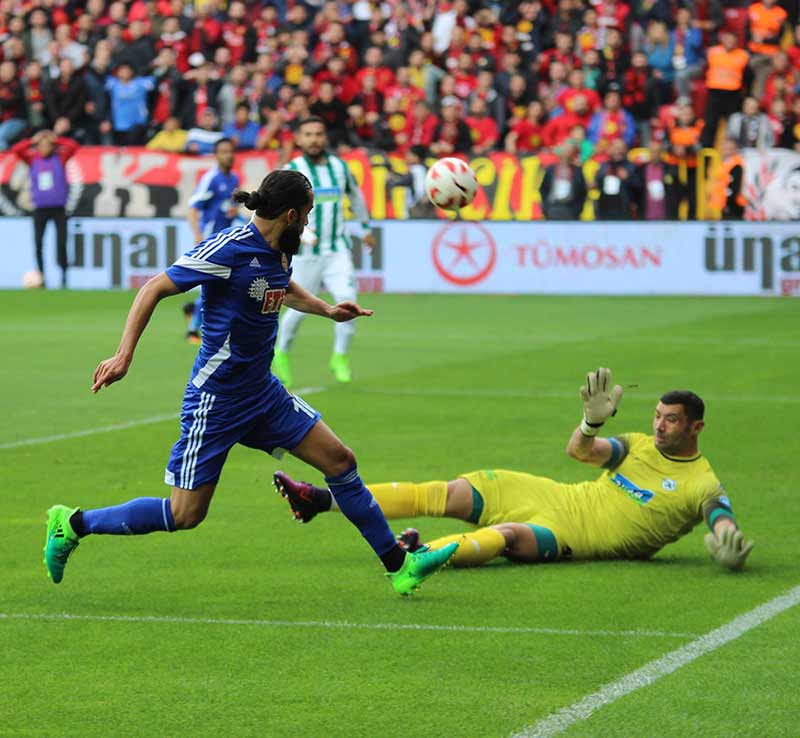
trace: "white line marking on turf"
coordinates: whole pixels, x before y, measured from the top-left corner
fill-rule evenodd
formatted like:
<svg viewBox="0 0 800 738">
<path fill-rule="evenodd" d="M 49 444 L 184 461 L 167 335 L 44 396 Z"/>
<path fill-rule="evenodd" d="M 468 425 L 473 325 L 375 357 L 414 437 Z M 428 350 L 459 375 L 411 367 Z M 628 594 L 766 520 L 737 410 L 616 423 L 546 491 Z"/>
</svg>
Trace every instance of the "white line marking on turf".
<svg viewBox="0 0 800 738">
<path fill-rule="evenodd" d="M 92 615 L 61 613 L 50 614 L 42 613 L 0 613 L 0 620 L 38 620 L 112 622 L 242 626 L 327 628 L 332 629 L 434 631 L 476 633 L 522 634 L 603 637 L 687 638 L 693 638 L 697 635 L 693 633 L 680 633 L 652 630 L 591 630 L 489 626 L 449 625 L 405 623 L 355 623 L 343 621 L 310 621 L 198 618 L 174 616 L 160 616 Z"/>
<path fill-rule="evenodd" d="M 603 687 L 570 706 L 566 707 L 513 735 L 512 738 L 550 738 L 563 732 L 576 723 L 587 719 L 599 709 L 614 702 L 630 693 L 648 685 L 732 641 L 788 609 L 800 604 L 800 585 L 737 617 L 728 623 L 667 654 L 648 663 L 642 667 Z"/>
<path fill-rule="evenodd" d="M 497 388 L 475 389 L 443 388 L 434 388 L 430 387 L 417 389 L 366 387 L 358 387 L 354 390 L 362 393 L 395 396 L 448 397 L 460 398 L 465 397 L 507 398 L 512 399 L 520 398 L 573 399 L 577 396 L 576 392 L 558 391 L 531 391 Z M 732 395 L 704 395 L 705 401 L 720 402 L 749 402 L 791 404 L 800 403 L 800 395 Z M 652 402 L 657 393 L 650 394 L 640 393 L 626 393 L 624 397 L 629 400 Z"/>
<path fill-rule="evenodd" d="M 179 416 L 175 413 L 170 413 L 133 420 L 121 423 L 48 436 L 31 438 L 0 444 L 0 450 L 6 450 L 87 436 L 106 433 L 171 420 L 176 420 Z M 307 387 L 296 390 L 293 394 L 304 395 L 315 394 L 324 391 L 325 387 Z"/>
</svg>

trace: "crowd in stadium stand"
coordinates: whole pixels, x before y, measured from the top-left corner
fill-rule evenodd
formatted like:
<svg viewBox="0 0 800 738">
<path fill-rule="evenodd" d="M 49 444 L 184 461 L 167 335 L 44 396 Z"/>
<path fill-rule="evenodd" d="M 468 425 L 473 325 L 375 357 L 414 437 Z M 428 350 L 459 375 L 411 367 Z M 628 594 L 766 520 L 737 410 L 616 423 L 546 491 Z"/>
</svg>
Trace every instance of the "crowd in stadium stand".
<svg viewBox="0 0 800 738">
<path fill-rule="evenodd" d="M 430 0 L 327 1 L 114 0 L 0 0 L 0 151 L 42 128 L 89 145 L 142 145 L 165 151 L 208 154 L 220 137 L 230 137 L 241 150 L 278 150 L 284 161 L 292 151 L 292 123 L 313 114 L 326 120 L 334 148 L 369 147 L 408 156 L 479 155 L 495 150 L 524 155 L 550 151 L 556 158 L 554 180 L 560 187 L 575 164 L 595 158 L 620 182 L 607 207 L 626 209 L 626 199 L 647 191 L 647 171 L 625 167 L 627 152 L 634 146 L 653 147 L 665 168 L 694 167 L 700 147 L 744 147 L 782 147 L 800 150 L 800 38 L 796 2 L 721 2 L 717 0 L 525 0 L 518 2 L 438 2 Z"/>
</svg>

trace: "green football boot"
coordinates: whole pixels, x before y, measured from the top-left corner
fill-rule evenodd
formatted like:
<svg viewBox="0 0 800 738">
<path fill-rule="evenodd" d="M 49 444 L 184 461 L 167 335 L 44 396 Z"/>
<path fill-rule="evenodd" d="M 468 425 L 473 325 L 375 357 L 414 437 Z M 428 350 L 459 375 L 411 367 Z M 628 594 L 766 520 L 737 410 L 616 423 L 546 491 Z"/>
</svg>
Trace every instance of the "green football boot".
<svg viewBox="0 0 800 738">
<path fill-rule="evenodd" d="M 338 383 L 352 383 L 352 376 L 348 358 L 346 354 L 338 353 L 334 353 L 331 357 L 329 367 Z"/>
<path fill-rule="evenodd" d="M 286 352 L 276 349 L 274 355 L 271 368 L 273 373 L 283 384 L 287 388 L 291 387 L 292 383 L 291 366 L 288 352 Z"/>
<path fill-rule="evenodd" d="M 47 536 L 44 551 L 44 562 L 51 580 L 56 584 L 62 581 L 65 566 L 69 557 L 79 544 L 79 539 L 72 528 L 69 519 L 80 508 L 69 508 L 63 505 L 56 505 L 48 510 Z"/>
<path fill-rule="evenodd" d="M 386 574 L 396 592 L 402 595 L 411 595 L 427 579 L 446 565 L 458 548 L 459 543 L 453 542 L 440 549 L 431 551 L 426 548 L 415 553 L 407 552 L 403 565 L 397 572 L 390 572 Z"/>
</svg>

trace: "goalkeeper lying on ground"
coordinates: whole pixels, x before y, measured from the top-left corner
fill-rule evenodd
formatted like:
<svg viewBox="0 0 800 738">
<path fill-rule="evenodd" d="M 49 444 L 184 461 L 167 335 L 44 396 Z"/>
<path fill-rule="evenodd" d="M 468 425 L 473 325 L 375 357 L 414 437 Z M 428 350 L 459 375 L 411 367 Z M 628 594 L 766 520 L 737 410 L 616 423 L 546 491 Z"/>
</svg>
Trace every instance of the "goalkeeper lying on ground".
<svg viewBox="0 0 800 738">
<path fill-rule="evenodd" d="M 615 413 L 623 391 L 621 385 L 612 386 L 610 370 L 602 368 L 588 374 L 586 384 L 580 391 L 585 415 L 568 442 L 567 453 L 579 461 L 606 469 L 598 479 L 571 485 L 523 473 L 501 470 L 471 472 L 448 482 L 396 482 L 369 486 L 386 518 L 453 517 L 472 523 L 479 529 L 430 541 L 428 545 L 435 550 L 455 540 L 461 544 L 451 560 L 454 565 L 479 565 L 500 556 L 524 562 L 542 562 L 560 559 L 647 558 L 688 532 L 704 519 L 711 531 L 704 539 L 714 560 L 731 569 L 741 569 L 753 545 L 744 542 L 725 492 L 707 460 L 698 452 L 698 436 L 704 425 L 704 402 L 692 392 L 675 391 L 664 394 L 655 408 L 652 437 L 641 433 L 627 433 L 608 438 L 597 437 L 600 428 Z M 320 512 L 338 509 L 330 491 L 292 480 L 280 471 L 273 476 L 277 490 L 288 500 L 297 519 L 307 523 Z M 411 551 L 422 545 L 416 530 L 408 529 L 399 539 Z"/>
</svg>

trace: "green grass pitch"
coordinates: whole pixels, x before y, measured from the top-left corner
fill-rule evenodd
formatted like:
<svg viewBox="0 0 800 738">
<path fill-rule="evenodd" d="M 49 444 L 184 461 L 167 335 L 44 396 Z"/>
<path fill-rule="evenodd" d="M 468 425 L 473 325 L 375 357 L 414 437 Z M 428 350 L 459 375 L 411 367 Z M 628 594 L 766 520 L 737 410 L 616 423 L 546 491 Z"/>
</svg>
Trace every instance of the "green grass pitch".
<svg viewBox="0 0 800 738">
<path fill-rule="evenodd" d="M 160 480 L 179 427 L 175 419 L 31 445 L 10 444 L 176 413 L 195 349 L 183 343 L 179 297 L 160 305 L 125 381 L 92 397 L 89 391 L 92 369 L 116 349 L 131 293 L 0 292 L 2 427 L 0 431 L 0 560 L 0 736 L 461 738 L 509 736 L 800 583 L 798 530 L 799 302 L 778 299 L 594 298 L 430 296 L 363 296 L 376 315 L 359 323 L 353 354 L 354 386 L 333 387 L 326 369 L 333 326 L 315 317 L 304 324 L 294 356 L 297 385 L 322 389 L 306 397 L 356 453 L 365 480 L 446 479 L 477 468 L 507 467 L 577 482 L 594 472 L 568 459 L 562 450 L 581 413 L 577 390 L 587 370 L 606 364 L 629 389 L 610 430 L 648 430 L 656 398 L 665 389 L 692 388 L 707 400 L 707 426 L 700 443 L 724 483 L 754 550 L 746 571 L 734 576 L 710 564 L 698 529 L 648 562 L 570 563 L 527 567 L 502 563 L 475 570 L 447 570 L 406 601 L 394 595 L 365 543 L 344 519 L 332 515 L 298 526 L 269 483 L 279 462 L 246 448 L 233 449 L 208 518 L 196 531 L 128 539 L 89 538 L 79 547 L 58 588 L 48 581 L 41 561 L 46 507 L 57 502 L 95 507 L 168 492 Z M 572 726 L 563 736 L 580 737 L 797 736 L 800 608 L 795 608 Z M 426 537 L 461 530 L 458 521 L 420 520 L 418 526 Z M 292 459 L 282 462 L 286 470 L 316 482 L 321 477 Z M 36 618 L 67 613 L 89 619 Z"/>
</svg>

